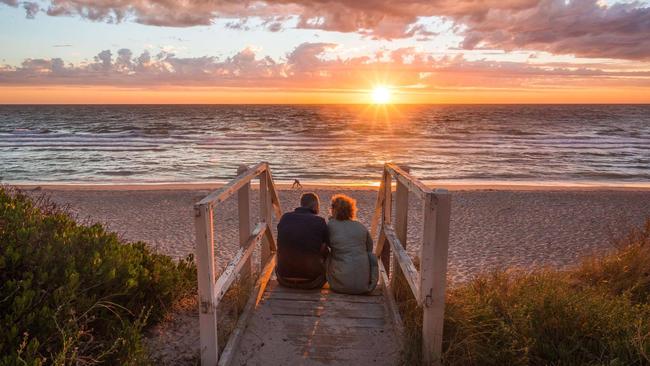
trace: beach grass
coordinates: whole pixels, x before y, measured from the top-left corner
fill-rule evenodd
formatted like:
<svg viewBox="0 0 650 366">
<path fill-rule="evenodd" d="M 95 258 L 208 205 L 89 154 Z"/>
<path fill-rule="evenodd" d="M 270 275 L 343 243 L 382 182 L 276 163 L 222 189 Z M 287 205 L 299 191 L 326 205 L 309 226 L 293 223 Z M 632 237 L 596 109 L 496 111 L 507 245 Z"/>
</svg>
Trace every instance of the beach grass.
<svg viewBox="0 0 650 366">
<path fill-rule="evenodd" d="M 152 252 L 144 242 L 126 243 L 99 224 L 82 225 L 76 222 L 67 211 L 53 204 L 46 198 L 31 199 L 19 191 L 8 187 L 0 187 L 0 330 L 0 365 L 84 365 L 107 364 L 138 365 L 150 363 L 143 341 L 143 330 L 162 319 L 176 301 L 196 292 L 196 269 L 191 259 L 176 261 L 170 257 Z"/>
<path fill-rule="evenodd" d="M 616 243 L 617 249 L 610 254 L 588 258 L 569 270 L 542 269 L 531 271 L 515 270 L 497 271 L 476 276 L 471 281 L 450 287 L 447 292 L 442 359 L 444 365 L 650 365 L 650 219 L 643 228 L 635 230 Z M 421 311 L 414 300 L 403 291 L 405 284 L 397 280 L 396 293 L 405 326 L 403 364 L 421 364 Z"/>
</svg>

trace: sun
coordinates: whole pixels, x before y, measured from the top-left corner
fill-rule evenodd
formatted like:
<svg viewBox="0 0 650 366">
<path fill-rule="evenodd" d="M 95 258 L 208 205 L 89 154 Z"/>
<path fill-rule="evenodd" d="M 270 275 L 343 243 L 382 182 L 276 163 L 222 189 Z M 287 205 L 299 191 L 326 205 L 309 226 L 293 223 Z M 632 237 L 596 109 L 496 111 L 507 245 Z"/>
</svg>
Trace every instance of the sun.
<svg viewBox="0 0 650 366">
<path fill-rule="evenodd" d="M 372 91 L 372 99 L 374 104 L 386 104 L 390 102 L 391 98 L 391 92 L 389 88 L 385 86 L 376 86 Z"/>
</svg>

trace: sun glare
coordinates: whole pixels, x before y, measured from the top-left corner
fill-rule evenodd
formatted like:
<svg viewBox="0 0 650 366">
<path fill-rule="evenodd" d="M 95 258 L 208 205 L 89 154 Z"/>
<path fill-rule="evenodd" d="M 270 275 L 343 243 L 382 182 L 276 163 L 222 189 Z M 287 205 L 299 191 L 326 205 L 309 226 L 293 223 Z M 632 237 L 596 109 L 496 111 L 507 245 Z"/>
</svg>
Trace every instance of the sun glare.
<svg viewBox="0 0 650 366">
<path fill-rule="evenodd" d="M 391 93 L 389 88 L 384 86 L 376 86 L 372 91 L 372 97 L 373 103 L 378 104 L 386 104 L 390 102 L 391 98 Z"/>
</svg>

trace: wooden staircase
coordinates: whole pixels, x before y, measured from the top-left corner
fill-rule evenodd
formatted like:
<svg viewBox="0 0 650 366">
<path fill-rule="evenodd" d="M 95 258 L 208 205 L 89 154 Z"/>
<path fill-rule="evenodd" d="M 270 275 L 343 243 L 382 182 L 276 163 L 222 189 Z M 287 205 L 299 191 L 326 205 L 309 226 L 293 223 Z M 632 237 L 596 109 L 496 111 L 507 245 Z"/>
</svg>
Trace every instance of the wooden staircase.
<svg viewBox="0 0 650 366">
<path fill-rule="evenodd" d="M 195 205 L 196 251 L 199 297 L 201 365 L 237 365 L 399 365 L 402 336 L 402 323 L 391 288 L 397 276 L 402 277 L 423 311 L 422 339 L 423 365 L 439 365 L 441 360 L 445 289 L 451 196 L 446 190 L 431 190 L 407 172 L 390 163 L 384 165 L 371 231 L 376 240 L 375 252 L 380 258 L 380 276 L 378 288 L 369 295 L 348 295 L 333 293 L 327 286 L 318 290 L 297 290 L 279 286 L 274 277 L 276 245 L 272 229 L 273 215 L 277 221 L 283 215 L 268 163 L 260 163 L 250 168 L 241 166 L 237 177 L 220 189 L 211 193 Z M 240 249 L 217 279 L 215 273 L 214 208 L 236 193 L 238 197 Z M 221 350 L 217 342 L 217 305 L 237 278 L 257 278 L 248 300 L 226 344 Z M 423 202 L 424 222 L 421 252 L 421 271 L 417 270 L 405 249 L 408 217 L 409 194 L 416 194 Z M 259 224 L 251 225 L 250 200 L 251 180 L 259 178 L 260 200 Z M 251 263 L 252 252 L 259 245 L 261 249 L 259 268 Z M 396 223 L 392 223 L 393 204 L 392 178 L 396 181 L 395 208 Z"/>
</svg>

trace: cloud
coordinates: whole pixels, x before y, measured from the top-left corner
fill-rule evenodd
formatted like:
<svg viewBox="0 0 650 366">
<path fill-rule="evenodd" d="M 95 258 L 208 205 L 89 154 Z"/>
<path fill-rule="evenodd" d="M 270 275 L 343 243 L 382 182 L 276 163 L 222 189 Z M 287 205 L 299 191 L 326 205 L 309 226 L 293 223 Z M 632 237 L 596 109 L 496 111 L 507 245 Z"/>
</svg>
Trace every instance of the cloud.
<svg viewBox="0 0 650 366">
<path fill-rule="evenodd" d="M 650 87 L 650 70 L 618 64 L 614 66 L 596 63 L 579 67 L 569 64 L 533 64 L 525 62 L 501 62 L 485 60 L 468 60 L 461 55 L 450 57 L 437 57 L 410 47 L 384 51 L 376 55 L 343 58 L 337 55 L 342 51 L 339 45 L 330 43 L 302 43 L 280 60 L 261 55 L 253 48 L 248 47 L 223 60 L 212 56 L 182 58 L 165 51 L 154 55 L 146 51 L 137 55 L 129 49 L 102 50 L 89 62 L 76 64 L 66 63 L 61 58 L 43 59 L 27 59 L 18 66 L 0 65 L 0 85 L 31 86 L 62 85 L 82 85 L 151 88 L 166 86 L 233 87 L 296 89 L 343 89 L 356 90 L 367 87 L 378 81 L 406 89 L 417 88 L 424 90 L 451 87 L 476 88 L 548 88 L 605 86 Z"/>
<path fill-rule="evenodd" d="M 491 11 L 479 19 L 464 16 L 461 21 L 467 26 L 463 47 L 469 50 L 478 46 L 506 49 L 531 49 L 545 51 L 555 54 L 573 54 L 583 57 L 600 57 L 630 59 L 650 59 L 650 7 L 641 8 L 637 3 L 620 3 L 609 6 L 602 6 L 595 0 L 576 0 L 568 2 L 557 0 L 542 0 L 533 7 L 516 12 L 504 11 Z"/>
<path fill-rule="evenodd" d="M 619 3 L 607 6 L 596 0 L 405 0 L 396 4 L 393 0 L 268 0 L 249 3 L 236 0 L 209 1 L 129 0 L 41 0 L 42 6 L 32 2 L 23 2 L 28 16 L 32 16 L 42 7 L 51 16 L 75 15 L 95 21 L 117 23 L 129 19 L 142 24 L 173 27 L 185 27 L 210 24 L 218 18 L 228 19 L 227 28 L 247 30 L 247 18 L 260 17 L 265 28 L 272 32 L 283 30 L 291 19 L 297 19 L 296 28 L 358 33 L 376 39 L 412 38 L 426 40 L 436 35 L 419 21 L 428 17 L 443 17 L 454 22 L 458 33 L 464 38 L 462 46 L 466 48 L 489 47 L 508 50 L 525 49 L 546 51 L 556 54 L 573 54 L 580 57 L 602 57 L 626 59 L 650 59 L 650 7 L 639 2 Z M 16 0 L 0 0 L 13 7 L 21 3 Z"/>
<path fill-rule="evenodd" d="M 28 1 L 22 3 L 26 13 L 26 17 L 29 19 L 34 19 L 36 14 L 37 14 L 40 9 L 40 7 L 37 3 Z"/>
</svg>

